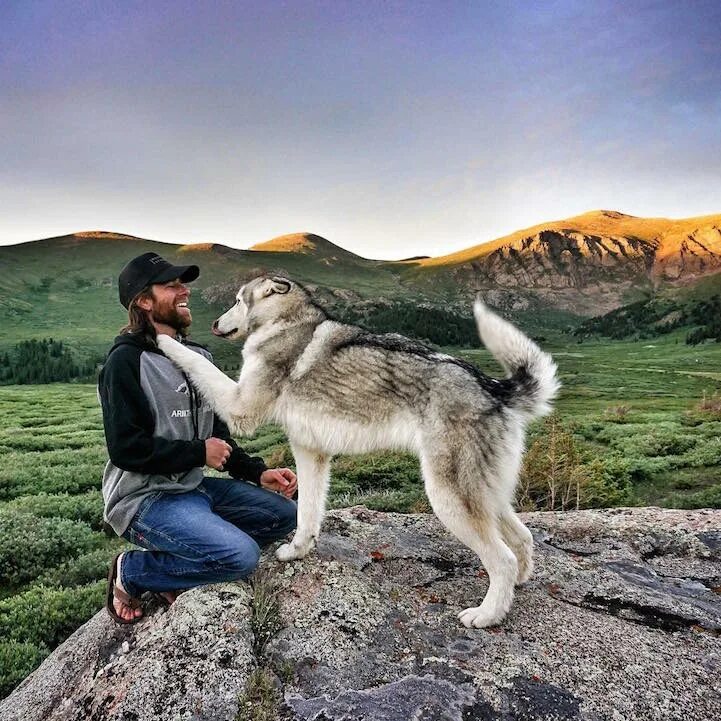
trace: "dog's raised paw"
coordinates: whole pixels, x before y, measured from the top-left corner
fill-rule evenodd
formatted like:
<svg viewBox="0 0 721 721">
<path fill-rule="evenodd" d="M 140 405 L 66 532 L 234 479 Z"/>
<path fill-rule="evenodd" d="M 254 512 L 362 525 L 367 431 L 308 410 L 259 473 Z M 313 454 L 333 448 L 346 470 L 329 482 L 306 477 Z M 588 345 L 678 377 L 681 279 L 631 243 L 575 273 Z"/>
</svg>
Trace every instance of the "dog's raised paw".
<svg viewBox="0 0 721 721">
<path fill-rule="evenodd" d="M 461 623 L 467 628 L 484 628 L 497 625 L 503 620 L 504 614 L 489 610 L 488 608 L 483 608 L 483 606 L 471 607 L 465 609 L 459 613 L 458 617 Z"/>
</svg>

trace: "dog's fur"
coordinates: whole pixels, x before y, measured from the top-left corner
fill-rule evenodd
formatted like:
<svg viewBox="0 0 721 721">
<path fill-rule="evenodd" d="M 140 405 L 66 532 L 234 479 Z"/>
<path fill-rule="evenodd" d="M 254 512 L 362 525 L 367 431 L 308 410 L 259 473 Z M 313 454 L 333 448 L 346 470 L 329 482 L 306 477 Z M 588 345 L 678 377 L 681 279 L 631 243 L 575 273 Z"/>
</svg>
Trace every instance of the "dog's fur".
<svg viewBox="0 0 721 721">
<path fill-rule="evenodd" d="M 331 456 L 392 448 L 418 454 L 428 499 L 441 522 L 480 557 L 489 577 L 489 590 L 480 606 L 465 609 L 458 617 L 465 626 L 484 627 L 500 623 L 512 604 L 515 583 L 526 582 L 532 571 L 533 537 L 514 512 L 512 503 L 523 451 L 525 427 L 530 419 L 546 413 L 559 386 L 554 361 L 520 331 L 490 311 L 479 299 L 473 308 L 481 339 L 509 374 L 504 380 L 491 379 L 470 364 L 394 334 L 374 335 L 360 328 L 331 321 L 303 287 L 287 279 L 262 277 L 245 284 L 239 291 L 236 304 L 214 323 L 215 334 L 244 341 L 242 370 L 236 384 L 204 358 L 165 335 L 158 336 L 159 348 L 187 373 L 198 389 L 235 434 L 249 435 L 263 422 L 280 423 L 289 437 L 298 472 L 298 527 L 293 540 L 277 549 L 277 558 L 286 561 L 305 557 L 318 537 L 325 508 Z"/>
</svg>

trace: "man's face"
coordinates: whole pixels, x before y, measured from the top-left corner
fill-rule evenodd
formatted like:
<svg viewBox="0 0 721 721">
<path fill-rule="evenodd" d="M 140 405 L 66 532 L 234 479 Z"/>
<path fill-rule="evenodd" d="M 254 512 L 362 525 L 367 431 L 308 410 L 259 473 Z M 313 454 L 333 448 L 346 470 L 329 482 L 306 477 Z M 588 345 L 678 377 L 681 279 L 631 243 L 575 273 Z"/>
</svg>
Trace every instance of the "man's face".
<svg viewBox="0 0 721 721">
<path fill-rule="evenodd" d="M 149 310 L 152 319 L 157 323 L 163 323 L 177 330 L 190 326 L 192 318 L 188 303 L 191 290 L 178 279 L 162 284 L 153 284 L 151 288 L 153 299 L 152 306 Z"/>
</svg>

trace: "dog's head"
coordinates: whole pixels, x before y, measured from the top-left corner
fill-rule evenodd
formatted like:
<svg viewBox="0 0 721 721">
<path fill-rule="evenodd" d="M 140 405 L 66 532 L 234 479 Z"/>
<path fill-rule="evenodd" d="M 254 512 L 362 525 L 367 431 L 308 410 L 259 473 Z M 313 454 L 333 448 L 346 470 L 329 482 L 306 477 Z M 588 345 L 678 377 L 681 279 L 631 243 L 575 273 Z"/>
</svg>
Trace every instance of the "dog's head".
<svg viewBox="0 0 721 721">
<path fill-rule="evenodd" d="M 286 278 L 278 276 L 263 276 L 254 279 L 240 288 L 236 296 L 236 303 L 213 323 L 212 332 L 217 336 L 232 340 L 245 340 L 250 333 L 271 322 L 287 318 L 293 314 L 293 309 L 306 300 L 306 292 L 297 284 Z"/>
</svg>

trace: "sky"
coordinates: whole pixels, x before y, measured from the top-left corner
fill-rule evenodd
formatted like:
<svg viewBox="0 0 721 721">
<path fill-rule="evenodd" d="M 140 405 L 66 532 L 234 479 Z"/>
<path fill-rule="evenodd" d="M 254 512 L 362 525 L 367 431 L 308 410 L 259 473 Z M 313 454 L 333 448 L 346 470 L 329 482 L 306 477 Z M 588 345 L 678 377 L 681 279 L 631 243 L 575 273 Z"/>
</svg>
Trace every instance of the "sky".
<svg viewBox="0 0 721 721">
<path fill-rule="evenodd" d="M 721 2 L 703 0 L 683 2 L 590 1 L 358 2 L 246 2 L 2 0 L 0 10 L 0 245 L 89 230 L 108 230 L 174 243 L 216 242 L 242 249 L 285 233 L 314 232 L 366 258 L 393 258 L 450 253 L 547 220 L 564 218 L 595 209 L 611 209 L 639 216 L 687 217 L 721 212 Z"/>
</svg>

